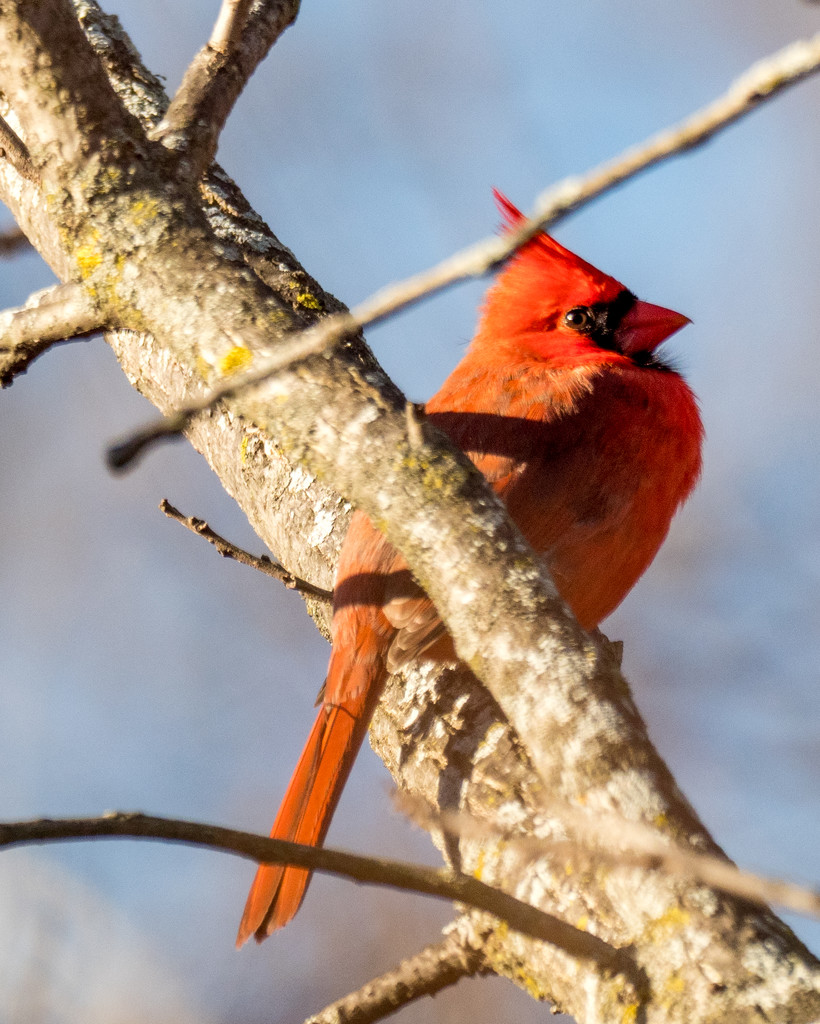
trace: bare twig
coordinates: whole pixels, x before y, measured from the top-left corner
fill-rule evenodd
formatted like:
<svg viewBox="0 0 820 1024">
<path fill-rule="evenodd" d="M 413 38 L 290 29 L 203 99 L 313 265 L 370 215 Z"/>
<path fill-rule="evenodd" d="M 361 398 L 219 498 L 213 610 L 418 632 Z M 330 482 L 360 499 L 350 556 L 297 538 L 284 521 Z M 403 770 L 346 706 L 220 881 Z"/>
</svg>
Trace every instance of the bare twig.
<svg viewBox="0 0 820 1024">
<path fill-rule="evenodd" d="M 162 499 L 159 505 L 160 510 L 166 515 L 208 541 L 222 557 L 229 558 L 259 571 L 282 582 L 289 589 L 293 589 L 317 599 L 328 602 L 332 600 L 332 592 L 314 585 L 296 576 L 266 555 L 255 556 L 236 546 L 211 529 L 205 520 L 194 517 L 186 517 L 166 499 Z"/>
<path fill-rule="evenodd" d="M 566 179 L 539 195 L 532 216 L 513 232 L 476 243 L 423 272 L 379 290 L 348 313 L 334 315 L 280 345 L 275 353 L 249 373 L 239 376 L 160 421 L 151 424 L 109 449 L 110 467 L 121 470 L 153 442 L 181 434 L 195 416 L 244 389 L 262 383 L 290 364 L 329 348 L 361 328 L 381 320 L 466 279 L 482 276 L 498 267 L 534 235 L 634 176 L 666 159 L 695 148 L 789 86 L 820 70 L 820 33 L 808 40 L 795 42 L 749 69 L 731 85 L 725 95 L 673 128 L 662 131 L 645 142 L 583 176 Z"/>
<path fill-rule="evenodd" d="M 678 846 L 671 837 L 667 839 L 640 822 L 631 821 L 614 814 L 589 813 L 565 803 L 550 801 L 544 803 L 544 812 L 567 828 L 571 835 L 569 839 L 550 839 L 512 834 L 507 829 L 459 812 L 434 812 L 427 803 L 396 793 L 396 804 L 416 823 L 428 830 L 436 828 L 457 836 L 500 841 L 526 858 L 538 858 L 547 853 L 566 853 L 572 858 L 593 858 L 624 866 L 635 866 L 693 879 L 706 885 L 761 905 L 772 903 L 810 917 L 820 917 L 820 891 L 781 880 L 768 878 L 739 869 L 730 860 Z"/>
<path fill-rule="evenodd" d="M 374 979 L 358 990 L 335 1002 L 307 1020 L 304 1024 L 370 1024 L 387 1016 L 421 997 L 434 995 L 463 978 L 490 972 L 482 952 L 468 946 L 460 934 L 452 933 L 441 941 L 428 946 L 413 956 L 406 959 L 391 970 Z"/>
<path fill-rule="evenodd" d="M 112 812 L 100 818 L 40 820 L 0 823 L 0 848 L 80 839 L 132 837 L 190 844 L 232 853 L 262 863 L 285 863 L 347 878 L 363 883 L 386 886 L 457 902 L 492 914 L 508 923 L 515 930 L 559 947 L 572 956 L 593 961 L 605 968 L 631 973 L 629 958 L 599 938 L 470 877 L 448 869 L 432 869 L 404 862 L 362 856 L 332 849 L 311 847 L 216 826 L 133 813 Z"/>
<path fill-rule="evenodd" d="M 200 179 L 214 158 L 222 129 L 233 106 L 251 75 L 281 34 L 297 17 L 300 0 L 269 0 L 258 4 L 250 17 L 251 0 L 224 0 L 208 44 L 197 54 L 186 71 L 181 84 L 162 120 L 152 134 L 166 146 L 180 155 L 179 172 L 190 181 Z"/>
<path fill-rule="evenodd" d="M 23 307 L 0 312 L 0 387 L 8 385 L 14 377 L 26 371 L 31 363 L 41 354 L 58 343 L 88 336 L 103 329 L 98 314 L 83 287 L 77 284 L 57 285 L 34 293 Z"/>
<path fill-rule="evenodd" d="M 27 148 L 19 137 L 2 117 L 0 117 L 0 157 L 7 159 L 22 177 L 35 184 L 39 184 L 40 176 L 32 161 Z"/>
<path fill-rule="evenodd" d="M 32 248 L 28 238 L 19 227 L 14 227 L 4 232 L 0 233 L 0 258 L 7 258 L 16 254 L 28 248 Z"/>
</svg>

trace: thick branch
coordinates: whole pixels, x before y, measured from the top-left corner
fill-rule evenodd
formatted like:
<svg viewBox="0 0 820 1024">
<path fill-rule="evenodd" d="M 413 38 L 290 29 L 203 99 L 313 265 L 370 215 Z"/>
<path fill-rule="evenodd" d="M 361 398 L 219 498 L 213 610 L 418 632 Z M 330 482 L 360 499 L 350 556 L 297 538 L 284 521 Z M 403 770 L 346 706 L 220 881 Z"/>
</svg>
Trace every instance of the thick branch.
<svg viewBox="0 0 820 1024">
<path fill-rule="evenodd" d="M 44 352 L 60 342 L 88 336 L 103 329 L 97 312 L 81 285 L 67 284 L 54 286 L 33 294 L 22 308 L 0 311 L 0 387 L 7 386 L 17 376 L 25 372 L 33 361 Z"/>
<path fill-rule="evenodd" d="M 189 180 L 197 180 L 204 174 L 215 156 L 219 137 L 229 114 L 251 75 L 281 34 L 297 17 L 300 0 L 267 0 L 258 4 L 249 18 L 250 0 L 224 0 L 210 40 L 190 64 L 165 116 L 156 129 L 155 137 L 180 156 L 180 172 Z"/>
<path fill-rule="evenodd" d="M 404 960 L 393 969 L 374 979 L 360 989 L 335 1002 L 307 1020 L 304 1024 L 370 1024 L 391 1014 L 419 998 L 433 995 L 464 978 L 487 972 L 486 961 L 481 951 L 467 945 L 462 936 L 452 932 L 444 940 L 430 945 L 415 955 Z"/>
</svg>

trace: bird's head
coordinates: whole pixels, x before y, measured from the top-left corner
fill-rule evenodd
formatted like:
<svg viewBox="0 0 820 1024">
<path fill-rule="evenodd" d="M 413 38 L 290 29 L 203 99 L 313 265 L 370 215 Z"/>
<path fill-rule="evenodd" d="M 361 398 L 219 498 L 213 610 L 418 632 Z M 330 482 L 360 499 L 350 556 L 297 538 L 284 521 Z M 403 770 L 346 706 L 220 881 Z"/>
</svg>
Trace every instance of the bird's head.
<svg viewBox="0 0 820 1024">
<path fill-rule="evenodd" d="M 607 352 L 616 353 L 637 363 L 649 363 L 657 346 L 690 320 L 677 312 L 639 300 L 619 282 L 577 256 L 542 231 L 523 247 L 509 262 L 488 294 L 476 340 L 483 347 L 487 342 L 526 351 L 529 356 L 543 359 L 582 358 Z M 495 196 L 508 231 L 515 228 L 525 219 L 518 209 L 496 190 Z"/>
</svg>

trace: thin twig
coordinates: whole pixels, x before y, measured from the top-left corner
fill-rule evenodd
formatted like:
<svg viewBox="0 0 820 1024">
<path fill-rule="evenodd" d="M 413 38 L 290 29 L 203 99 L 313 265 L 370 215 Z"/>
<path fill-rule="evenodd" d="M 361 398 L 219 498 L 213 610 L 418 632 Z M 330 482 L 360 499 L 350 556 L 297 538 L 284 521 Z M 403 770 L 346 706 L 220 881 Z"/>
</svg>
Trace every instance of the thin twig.
<svg viewBox="0 0 820 1024">
<path fill-rule="evenodd" d="M 552 839 L 517 835 L 502 827 L 460 812 L 434 810 L 426 803 L 403 794 L 396 794 L 396 803 L 412 820 L 427 830 L 436 828 L 459 837 L 503 841 L 508 849 L 516 849 L 524 858 L 535 859 L 548 853 L 603 860 L 621 866 L 635 866 L 696 880 L 708 886 L 761 905 L 775 904 L 805 916 L 820 917 L 820 891 L 794 883 L 765 877 L 740 869 L 727 859 L 685 848 L 640 822 L 630 821 L 614 814 L 589 813 L 564 803 L 549 800 L 543 804 L 544 812 L 557 820 L 572 833 L 572 839 Z"/>
<path fill-rule="evenodd" d="M 268 0 L 257 4 L 252 16 L 250 0 L 223 0 L 210 40 L 194 58 L 186 71 L 181 84 L 162 119 L 152 134 L 167 147 L 179 155 L 179 175 L 193 181 L 200 179 L 214 158 L 221 132 L 233 106 L 253 72 L 285 29 L 294 21 L 298 13 L 300 0 Z"/>
<path fill-rule="evenodd" d="M 280 344 L 275 354 L 265 360 L 253 371 L 237 377 L 164 419 L 151 424 L 109 449 L 109 466 L 122 470 L 152 443 L 181 434 L 195 416 L 244 389 L 261 384 L 287 366 L 329 348 L 365 326 L 373 324 L 459 282 L 481 276 L 497 268 L 536 233 L 551 226 L 579 208 L 654 165 L 699 146 L 768 99 L 820 69 L 820 33 L 808 40 L 796 42 L 750 68 L 730 86 L 725 95 L 674 127 L 663 131 L 583 176 L 566 179 L 539 195 L 532 215 L 519 228 L 500 237 L 491 237 L 464 249 L 430 269 L 381 289 L 347 313 L 337 314 Z"/>
<path fill-rule="evenodd" d="M 267 555 L 255 556 L 235 545 L 212 530 L 205 520 L 194 517 L 186 517 L 164 497 L 159 504 L 160 510 L 168 517 L 178 522 L 213 545 L 220 555 L 255 569 L 282 582 L 286 587 L 325 602 L 332 601 L 332 592 L 312 584 L 292 574 L 279 563 L 274 561 Z"/>
<path fill-rule="evenodd" d="M 130 837 L 174 842 L 221 850 L 262 863 L 285 863 L 347 878 L 367 884 L 380 885 L 460 903 L 494 915 L 519 932 L 559 947 L 572 956 L 593 961 L 605 968 L 633 973 L 630 957 L 599 938 L 518 900 L 471 877 L 448 869 L 433 869 L 404 862 L 362 856 L 331 849 L 311 847 L 216 826 L 133 813 L 113 812 L 99 818 L 40 820 L 0 823 L 0 848 L 69 840 Z"/>
<path fill-rule="evenodd" d="M 393 1013 L 419 998 L 434 995 L 465 977 L 486 973 L 490 970 L 483 952 L 468 946 L 460 934 L 452 933 L 441 941 L 431 944 L 359 989 L 328 1006 L 322 1011 L 306 1020 L 304 1024 L 371 1024 Z"/>
<path fill-rule="evenodd" d="M 22 251 L 32 248 L 30 241 L 20 228 L 15 226 L 7 231 L 0 233 L 0 258 L 7 258 L 17 254 Z"/>
<path fill-rule="evenodd" d="M 2 117 L 0 117 L 0 157 L 7 159 L 22 177 L 35 184 L 39 184 L 40 175 L 32 161 L 28 149 L 19 137 Z"/>
<path fill-rule="evenodd" d="M 99 316 L 84 288 L 78 284 L 62 284 L 34 293 L 23 307 L 0 312 L 0 387 L 8 385 L 14 377 L 25 372 L 34 360 L 45 351 L 59 343 L 89 336 L 103 329 Z"/>
</svg>

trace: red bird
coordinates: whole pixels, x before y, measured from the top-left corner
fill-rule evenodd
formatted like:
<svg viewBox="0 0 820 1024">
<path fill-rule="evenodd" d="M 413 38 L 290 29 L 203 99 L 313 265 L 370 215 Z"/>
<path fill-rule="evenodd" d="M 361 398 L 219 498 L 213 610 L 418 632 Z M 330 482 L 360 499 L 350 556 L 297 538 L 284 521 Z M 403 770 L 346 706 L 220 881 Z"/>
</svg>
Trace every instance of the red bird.
<svg viewBox="0 0 820 1024">
<path fill-rule="evenodd" d="M 545 557 L 558 590 L 584 629 L 592 629 L 615 608 L 652 561 L 667 533 L 673 514 L 693 489 L 700 471 L 703 432 L 695 397 L 684 379 L 655 353 L 659 344 L 689 321 L 683 315 L 639 300 L 628 290 L 542 233 L 526 245 L 508 264 L 488 294 L 475 337 L 458 366 L 426 408 L 430 420 L 446 432 L 485 475 L 534 549 Z M 331 655 L 321 709 L 282 802 L 271 836 L 312 845 L 321 845 L 389 672 L 421 655 L 438 660 L 455 659 L 452 643 L 432 604 L 411 578 L 405 561 L 362 512 L 355 513 L 342 549 L 334 594 Z M 258 869 L 239 928 L 238 945 L 254 934 L 259 941 L 288 922 L 300 908 L 311 874 L 300 868 L 264 865 Z M 523 217 L 502 195 L 495 197 L 510 228 Z"/>
</svg>

